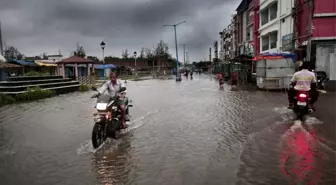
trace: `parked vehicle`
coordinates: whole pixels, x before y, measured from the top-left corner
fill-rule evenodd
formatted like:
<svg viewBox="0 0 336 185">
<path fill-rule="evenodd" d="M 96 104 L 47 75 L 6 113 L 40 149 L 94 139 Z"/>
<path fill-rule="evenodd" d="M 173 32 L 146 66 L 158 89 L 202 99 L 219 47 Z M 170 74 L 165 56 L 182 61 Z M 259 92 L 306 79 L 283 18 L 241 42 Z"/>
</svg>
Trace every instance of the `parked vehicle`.
<svg viewBox="0 0 336 185">
<path fill-rule="evenodd" d="M 317 89 L 321 90 L 325 90 L 325 82 L 327 82 L 329 80 L 327 76 L 326 72 L 322 71 L 314 71 L 316 75 L 317 85 Z"/>
</svg>

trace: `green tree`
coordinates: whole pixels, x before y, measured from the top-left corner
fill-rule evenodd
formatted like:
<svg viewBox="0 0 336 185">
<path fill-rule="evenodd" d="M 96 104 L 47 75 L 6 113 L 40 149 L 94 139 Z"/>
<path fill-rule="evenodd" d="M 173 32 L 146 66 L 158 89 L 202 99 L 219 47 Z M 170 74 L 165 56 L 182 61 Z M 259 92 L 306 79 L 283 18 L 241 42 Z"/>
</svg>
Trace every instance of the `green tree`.
<svg viewBox="0 0 336 185">
<path fill-rule="evenodd" d="M 10 47 L 6 47 L 4 51 L 4 57 L 8 60 L 14 59 L 21 60 L 23 59 L 24 55 L 24 54 L 20 52 L 17 48 L 13 46 L 8 46 Z"/>
<path fill-rule="evenodd" d="M 144 59 L 145 57 L 145 49 L 143 47 L 140 52 L 140 56 L 139 57 L 140 59 Z"/>
<path fill-rule="evenodd" d="M 99 59 L 95 56 L 87 56 L 87 59 L 93 61 L 99 61 Z"/>
<path fill-rule="evenodd" d="M 170 53 L 169 52 L 169 48 L 167 43 L 166 43 L 162 40 L 160 40 L 155 49 L 154 53 L 155 57 L 162 57 L 166 59 L 172 59 L 172 57 Z"/>
<path fill-rule="evenodd" d="M 128 59 L 129 58 L 129 54 L 127 49 L 125 50 L 123 50 L 122 53 L 122 58 L 124 59 Z"/>
<path fill-rule="evenodd" d="M 77 44 L 77 47 L 75 51 L 74 52 L 73 51 L 74 55 L 81 57 L 83 57 L 83 59 L 86 55 L 86 53 L 82 45 L 81 47 L 78 42 Z"/>
<path fill-rule="evenodd" d="M 154 54 L 153 53 L 150 49 L 146 48 L 145 51 L 146 55 L 146 59 L 148 60 L 152 60 L 154 58 Z"/>
<path fill-rule="evenodd" d="M 42 55 L 42 59 L 45 60 L 49 59 L 48 58 L 47 53 L 43 53 Z"/>
</svg>

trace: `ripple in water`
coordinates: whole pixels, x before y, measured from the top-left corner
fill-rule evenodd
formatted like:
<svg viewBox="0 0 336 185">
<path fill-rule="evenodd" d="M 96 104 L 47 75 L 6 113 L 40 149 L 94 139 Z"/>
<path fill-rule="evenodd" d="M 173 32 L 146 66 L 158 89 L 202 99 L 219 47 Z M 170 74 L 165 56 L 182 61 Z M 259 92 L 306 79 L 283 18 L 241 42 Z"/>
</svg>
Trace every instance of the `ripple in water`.
<svg viewBox="0 0 336 185">
<path fill-rule="evenodd" d="M 80 146 L 77 150 L 77 154 L 80 155 L 84 155 L 90 153 L 95 153 L 100 150 L 105 145 L 112 146 L 116 144 L 118 144 L 119 140 L 109 139 L 100 146 L 99 148 L 95 149 L 93 148 L 91 139 L 89 139 L 80 144 Z M 159 112 L 157 109 L 156 111 L 148 112 L 145 116 L 141 116 L 141 117 L 129 123 L 127 123 L 128 127 L 128 128 L 119 132 L 120 136 L 124 135 L 131 131 L 132 130 L 137 128 L 143 125 L 145 122 L 144 123 L 145 118 L 151 115 L 155 114 Z"/>
</svg>

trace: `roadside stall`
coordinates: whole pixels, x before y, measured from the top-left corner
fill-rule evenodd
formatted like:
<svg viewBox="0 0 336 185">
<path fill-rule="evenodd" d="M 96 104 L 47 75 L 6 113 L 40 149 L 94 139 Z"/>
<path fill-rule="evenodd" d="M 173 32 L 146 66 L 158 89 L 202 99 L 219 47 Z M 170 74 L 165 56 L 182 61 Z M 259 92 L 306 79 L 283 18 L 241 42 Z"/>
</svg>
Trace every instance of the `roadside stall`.
<svg viewBox="0 0 336 185">
<path fill-rule="evenodd" d="M 273 53 L 269 54 L 262 54 L 257 56 L 253 59 L 256 67 L 255 72 L 256 76 L 257 86 L 259 89 L 272 90 L 280 90 L 287 89 L 290 83 L 292 77 L 295 72 L 297 57 L 295 54 L 283 53 Z"/>
</svg>

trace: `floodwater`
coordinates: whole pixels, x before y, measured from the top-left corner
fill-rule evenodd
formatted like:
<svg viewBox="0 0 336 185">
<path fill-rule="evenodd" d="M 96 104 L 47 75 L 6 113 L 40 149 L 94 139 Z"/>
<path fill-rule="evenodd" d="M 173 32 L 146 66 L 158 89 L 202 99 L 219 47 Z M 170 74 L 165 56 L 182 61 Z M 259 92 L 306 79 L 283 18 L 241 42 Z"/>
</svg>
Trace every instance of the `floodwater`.
<svg viewBox="0 0 336 185">
<path fill-rule="evenodd" d="M 184 80 L 178 83 L 173 80 L 150 80 L 127 83 L 129 96 L 133 101 L 134 106 L 130 111 L 133 117 L 128 129 L 122 133 L 119 140 L 108 140 L 101 148 L 93 150 L 90 139 L 93 123 L 93 117 L 95 100 L 90 98 L 93 92 L 67 94 L 35 102 L 13 105 L 0 108 L 0 173 L 1 185 L 35 184 L 62 185 L 85 184 L 142 185 L 156 184 L 165 185 L 215 185 L 219 184 L 232 185 L 285 185 L 289 184 L 312 185 L 316 184 L 329 185 L 336 184 L 335 101 L 335 94 L 323 94 L 317 104 L 318 112 L 310 115 L 304 124 L 293 122 L 294 117 L 291 111 L 286 109 L 286 94 L 282 93 L 236 90 L 227 85 L 220 91 L 217 81 L 205 75 L 195 75 L 193 80 Z"/>
</svg>

